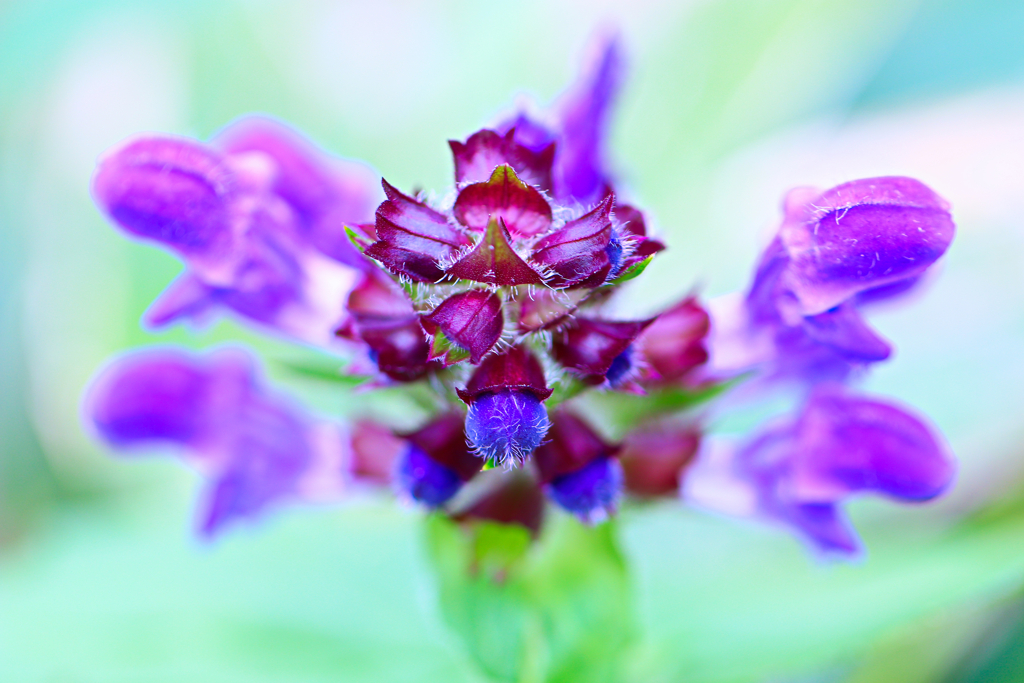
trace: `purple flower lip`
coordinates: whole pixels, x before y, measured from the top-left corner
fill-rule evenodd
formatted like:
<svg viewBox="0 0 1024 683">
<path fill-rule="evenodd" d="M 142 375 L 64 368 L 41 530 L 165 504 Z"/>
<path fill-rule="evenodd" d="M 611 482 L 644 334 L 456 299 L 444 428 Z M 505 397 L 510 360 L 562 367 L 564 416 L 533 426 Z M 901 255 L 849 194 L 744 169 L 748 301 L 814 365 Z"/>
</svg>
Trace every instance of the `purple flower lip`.
<svg viewBox="0 0 1024 683">
<path fill-rule="evenodd" d="M 115 223 L 134 235 L 156 241 L 197 262 L 213 275 L 220 260 L 232 259 L 236 239 L 232 225 L 232 204 L 238 192 L 239 180 L 220 154 L 201 144 L 182 138 L 140 138 L 110 153 L 101 160 L 93 182 L 93 193 L 98 203 Z"/>
<path fill-rule="evenodd" d="M 453 140 L 449 141 L 455 164 L 456 183 L 473 183 L 487 181 L 492 175 L 495 168 L 504 164 L 512 167 L 517 175 L 527 183 L 545 191 L 551 191 L 551 176 L 556 147 L 552 141 L 536 150 L 516 141 L 516 130 L 513 126 L 503 135 L 491 130 L 483 129 L 473 134 L 463 143 Z"/>
<path fill-rule="evenodd" d="M 513 249 L 510 243 L 510 235 L 504 224 L 492 218 L 488 224 L 482 238 L 472 250 L 447 269 L 446 274 L 451 277 L 504 287 L 523 285 L 543 285 L 542 277 L 522 259 Z"/>
<path fill-rule="evenodd" d="M 541 401 L 546 400 L 553 392 L 547 386 L 542 367 L 536 357 L 522 346 L 515 346 L 503 352 L 487 356 L 471 376 L 465 388 L 456 390 L 459 396 L 466 403 L 471 405 L 475 399 L 482 394 L 500 391 L 519 391 L 529 393 Z"/>
<path fill-rule="evenodd" d="M 944 254 L 954 237 L 955 228 L 946 202 L 918 180 L 902 177 L 882 177 L 850 181 L 829 190 L 805 204 L 790 208 L 779 234 L 783 246 L 790 260 L 783 277 L 786 285 L 794 295 L 803 315 L 815 315 L 833 308 L 859 293 L 918 276 Z"/>
<path fill-rule="evenodd" d="M 944 492 L 955 475 L 955 464 L 946 447 L 928 425 L 899 406 L 850 394 L 842 386 L 823 384 L 816 388 L 797 418 L 771 426 L 736 454 L 736 469 L 755 486 L 762 513 L 791 525 L 824 551 L 850 553 L 860 548 L 854 532 L 838 507 L 847 497 L 863 492 L 874 492 L 905 502 L 926 501 Z"/>
<path fill-rule="evenodd" d="M 500 389 L 479 394 L 470 405 L 466 419 L 466 434 L 475 452 L 480 456 L 491 460 L 498 465 L 520 465 L 541 444 L 550 424 L 542 400 L 534 393 L 520 389 Z"/>
<path fill-rule="evenodd" d="M 378 241 L 366 249 L 365 254 L 379 261 L 392 272 L 420 282 L 436 282 L 445 275 L 438 263 L 450 260 L 463 248 L 471 244 L 470 238 L 449 222 L 444 215 L 402 193 L 383 180 L 384 190 L 388 199 L 377 208 L 375 229 Z"/>
<path fill-rule="evenodd" d="M 440 328 L 447 338 L 462 348 L 468 350 L 472 363 L 479 363 L 491 349 L 501 336 L 504 325 L 501 297 L 495 293 L 484 290 L 471 290 L 453 295 L 440 304 L 436 309 L 423 318 L 423 323 L 429 332 L 434 332 L 434 328 Z"/>
<path fill-rule="evenodd" d="M 653 323 L 654 319 L 643 321 L 611 321 L 583 318 L 577 318 L 572 325 L 556 335 L 552 343 L 552 352 L 556 360 L 563 366 L 590 377 L 603 378 L 608 372 L 616 358 L 623 354 L 644 330 Z"/>
<path fill-rule="evenodd" d="M 612 267 L 608 249 L 613 233 L 612 228 L 611 211 L 615 198 L 609 194 L 592 210 L 539 240 L 534 247 L 530 260 L 551 273 L 545 282 L 552 287 L 595 287 L 603 284 Z"/>
<path fill-rule="evenodd" d="M 453 207 L 453 214 L 460 223 L 472 230 L 481 231 L 486 229 L 492 220 L 500 219 L 513 237 L 530 237 L 547 231 L 552 221 L 551 207 L 538 190 L 520 180 L 511 166 L 504 164 L 495 167 L 488 181 L 471 184 L 461 189 Z"/>
<path fill-rule="evenodd" d="M 451 470 L 463 482 L 470 481 L 482 468 L 486 462 L 472 453 L 467 445 L 464 416 L 457 413 L 446 413 L 432 420 L 419 430 L 405 436 L 408 441 L 435 461 Z"/>
</svg>

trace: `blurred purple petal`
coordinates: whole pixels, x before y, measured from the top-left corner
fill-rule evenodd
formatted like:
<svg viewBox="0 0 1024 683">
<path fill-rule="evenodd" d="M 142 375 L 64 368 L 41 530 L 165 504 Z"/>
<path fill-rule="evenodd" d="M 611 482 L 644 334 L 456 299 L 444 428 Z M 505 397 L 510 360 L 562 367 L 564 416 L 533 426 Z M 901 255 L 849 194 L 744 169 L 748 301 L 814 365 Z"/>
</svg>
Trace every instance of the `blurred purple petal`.
<svg viewBox="0 0 1024 683">
<path fill-rule="evenodd" d="M 918 276 L 944 254 L 953 239 L 955 229 L 946 202 L 918 180 L 902 177 L 883 177 L 852 181 L 828 190 L 788 217 L 780 231 L 780 238 L 790 259 L 785 278 L 786 285 L 794 294 L 805 316 L 821 313 L 862 292 Z"/>
</svg>

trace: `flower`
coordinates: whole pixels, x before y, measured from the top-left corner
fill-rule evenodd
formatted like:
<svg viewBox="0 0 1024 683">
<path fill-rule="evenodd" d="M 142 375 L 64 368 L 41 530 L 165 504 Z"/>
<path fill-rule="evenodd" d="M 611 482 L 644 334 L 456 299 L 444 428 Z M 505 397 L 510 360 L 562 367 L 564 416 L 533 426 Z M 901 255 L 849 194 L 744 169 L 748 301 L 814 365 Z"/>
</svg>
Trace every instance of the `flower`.
<svg viewBox="0 0 1024 683">
<path fill-rule="evenodd" d="M 375 197 L 370 171 L 364 165 L 330 158 L 283 125 L 268 119 L 247 117 L 226 128 L 208 144 L 167 136 L 143 136 L 110 151 L 101 159 L 93 183 L 93 196 L 109 218 L 130 235 L 160 244 L 186 261 L 186 271 L 147 312 L 147 322 L 159 327 L 181 318 L 200 322 L 214 309 L 226 308 L 250 322 L 305 342 L 323 346 L 331 344 L 341 313 L 338 303 L 351 289 L 365 263 L 344 236 L 345 222 L 365 222 Z"/>
<path fill-rule="evenodd" d="M 724 372 L 737 372 L 756 367 L 775 377 L 844 380 L 851 372 L 889 357 L 892 348 L 863 321 L 859 308 L 866 302 L 895 297 L 910 288 L 949 247 L 955 231 L 947 202 L 917 180 L 898 176 L 851 181 L 821 193 L 808 187 L 794 190 L 786 198 L 784 220 L 776 237 L 762 255 L 752 284 L 745 297 L 713 302 L 712 368 Z"/>
<path fill-rule="evenodd" d="M 815 388 L 797 415 L 783 419 L 762 429 L 761 433 L 731 451 L 727 459 L 728 475 L 750 491 L 754 513 L 790 526 L 822 552 L 850 555 L 859 552 L 860 542 L 844 514 L 840 504 L 853 495 L 870 491 L 904 502 L 919 502 L 932 499 L 947 489 L 955 473 L 955 463 L 947 447 L 932 427 L 901 406 L 851 393 L 839 384 L 824 384 Z"/>
<path fill-rule="evenodd" d="M 915 285 L 948 247 L 955 231 L 946 202 L 917 180 L 893 177 L 856 180 L 822 192 L 800 188 L 789 195 L 779 233 L 762 255 L 747 293 L 706 307 L 690 294 L 652 318 L 613 319 L 607 305 L 664 248 L 608 169 L 603 139 L 622 69 L 618 45 L 612 40 L 589 71 L 547 113 L 518 112 L 451 145 L 456 186 L 444 204 L 403 192 L 382 179 L 383 197 L 370 219 L 374 190 L 363 167 L 331 159 L 277 122 L 244 118 L 205 144 L 179 138 L 147 137 L 125 144 L 102 159 L 94 181 L 96 201 L 122 231 L 160 244 L 183 258 L 187 271 L 148 312 L 151 323 L 201 319 L 219 305 L 262 327 L 351 356 L 345 372 L 370 379 L 358 390 L 406 392 L 426 413 L 410 432 L 408 417 L 358 416 L 353 428 L 311 416 L 262 384 L 246 355 L 222 350 L 201 358 L 169 349 L 125 357 L 101 374 L 87 402 L 98 433 L 117 449 L 169 443 L 209 478 L 200 529 L 207 535 L 284 502 L 338 497 L 356 484 L 388 488 L 402 498 L 465 523 L 481 519 L 521 525 L 537 536 L 544 517 L 544 500 L 590 525 L 613 515 L 627 497 L 666 498 L 682 492 L 698 503 L 740 491 L 748 514 L 789 524 L 822 550 L 853 554 L 859 544 L 840 507 L 848 497 L 868 490 L 904 501 L 928 500 L 947 488 L 955 467 L 947 449 L 925 422 L 893 404 L 857 396 L 840 384 L 869 364 L 888 357 L 892 349 L 862 320 L 862 306 L 898 295 Z M 751 377 L 796 379 L 809 396 L 800 410 L 737 447 L 703 431 L 703 421 L 685 413 Z M 724 488 L 707 487 L 707 472 L 717 470 Z M 612 407 L 607 424 L 594 418 L 601 404 Z"/>
<path fill-rule="evenodd" d="M 174 447 L 185 460 L 203 472 L 208 481 L 198 527 L 203 536 L 212 536 L 237 520 L 258 516 L 266 509 L 288 500 L 334 499 L 344 488 L 343 462 L 348 449 L 343 430 L 336 424 L 312 418 L 285 397 L 267 390 L 255 372 L 253 358 L 238 349 L 224 349 L 200 358 L 179 350 L 161 349 L 135 353 L 115 360 L 95 380 L 86 399 L 86 410 L 100 437 L 119 450 L 132 451 L 162 445 Z"/>
</svg>

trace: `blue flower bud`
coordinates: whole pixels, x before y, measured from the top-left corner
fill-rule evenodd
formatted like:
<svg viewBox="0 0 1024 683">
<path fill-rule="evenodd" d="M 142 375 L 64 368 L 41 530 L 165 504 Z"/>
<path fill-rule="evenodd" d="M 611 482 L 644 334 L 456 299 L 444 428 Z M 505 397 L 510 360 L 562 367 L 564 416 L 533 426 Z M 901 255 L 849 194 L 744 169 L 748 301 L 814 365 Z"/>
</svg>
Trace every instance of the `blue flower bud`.
<svg viewBox="0 0 1024 683">
<path fill-rule="evenodd" d="M 578 470 L 555 478 L 548 486 L 548 494 L 557 505 L 587 522 L 598 522 L 614 511 L 622 486 L 622 476 L 621 469 L 617 462 L 607 457 L 599 457 Z"/>
<path fill-rule="evenodd" d="M 452 498 L 461 487 L 463 482 L 455 471 L 431 458 L 428 454 L 411 442 L 399 461 L 395 478 L 400 490 L 406 493 L 415 500 L 429 507 L 439 507 Z"/>
<path fill-rule="evenodd" d="M 546 411 L 538 397 L 529 391 L 505 390 L 478 395 L 469 408 L 466 421 L 466 435 L 479 456 L 492 460 L 497 464 L 504 464 L 513 459 L 520 463 L 538 447 L 549 429 L 550 424 Z"/>
</svg>

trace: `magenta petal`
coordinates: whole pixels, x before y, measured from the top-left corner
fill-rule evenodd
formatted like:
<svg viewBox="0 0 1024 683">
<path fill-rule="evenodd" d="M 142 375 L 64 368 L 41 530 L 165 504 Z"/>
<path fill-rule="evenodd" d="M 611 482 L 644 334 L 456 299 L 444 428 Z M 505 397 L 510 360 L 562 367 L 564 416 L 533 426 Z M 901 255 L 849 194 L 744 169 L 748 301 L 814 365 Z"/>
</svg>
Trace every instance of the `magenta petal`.
<svg viewBox="0 0 1024 683">
<path fill-rule="evenodd" d="M 538 241 L 530 258 L 532 262 L 545 268 L 553 274 L 547 280 L 548 286 L 561 287 L 577 285 L 596 286 L 602 284 L 611 267 L 608 250 L 612 236 L 611 209 L 615 199 L 609 195 L 591 211 Z M 600 281 L 590 282 L 595 278 Z"/>
<path fill-rule="evenodd" d="M 530 237 L 544 232 L 550 227 L 552 219 L 551 207 L 539 191 L 520 180 L 511 166 L 504 164 L 494 169 L 488 181 L 468 185 L 460 191 L 453 208 L 454 217 L 462 224 L 474 230 L 484 230 L 493 219 L 502 220 L 511 234 L 516 237 Z"/>
<path fill-rule="evenodd" d="M 496 167 L 503 164 L 511 166 L 523 181 L 546 191 L 551 190 L 551 172 L 556 146 L 551 142 L 537 151 L 518 143 L 515 139 L 516 132 L 513 128 L 503 135 L 490 130 L 484 129 L 475 133 L 463 143 L 453 140 L 449 141 L 455 163 L 456 183 L 474 183 L 487 181 L 492 175 Z"/>
<path fill-rule="evenodd" d="M 155 137 L 136 140 L 106 155 L 101 161 L 93 181 L 93 193 L 98 203 L 115 222 L 134 235 L 160 242 L 186 257 L 213 256 L 230 249 L 232 243 L 230 205 L 234 197 L 236 178 L 221 156 L 201 144 L 180 138 Z"/>
<path fill-rule="evenodd" d="M 447 270 L 447 276 L 500 286 L 512 286 L 544 283 L 539 274 L 534 270 L 512 249 L 507 229 L 492 219 L 480 242 L 467 254 Z"/>
<path fill-rule="evenodd" d="M 481 394 L 502 391 L 524 391 L 532 394 L 542 401 L 547 399 L 553 391 L 547 387 L 543 369 L 535 356 L 524 347 L 516 346 L 506 351 L 487 356 L 471 376 L 465 389 L 458 390 L 458 394 L 463 401 L 470 403 Z"/>
<path fill-rule="evenodd" d="M 696 367 L 707 361 L 708 355 L 704 340 L 710 330 L 710 317 L 693 296 L 688 298 L 661 314 L 644 331 L 639 340 L 647 365 L 660 380 L 676 382 Z"/>
<path fill-rule="evenodd" d="M 696 458 L 701 436 L 699 430 L 688 426 L 669 425 L 642 426 L 626 435 L 619 456 L 624 475 L 624 483 L 627 490 L 639 496 L 678 496 L 684 469 Z"/>
<path fill-rule="evenodd" d="M 627 349 L 640 334 L 654 320 L 640 321 L 612 321 L 578 318 L 573 326 L 556 335 L 552 345 L 552 351 L 555 358 L 564 367 L 576 370 L 586 375 L 603 376 L 608 372 L 614 360 Z"/>
<path fill-rule="evenodd" d="M 609 445 L 585 422 L 570 412 L 559 409 L 550 416 L 551 424 L 544 442 L 534 452 L 533 458 L 541 477 L 541 482 L 549 482 L 560 476 L 579 470 L 598 458 L 610 456 L 618 451 L 618 447 Z"/>
<path fill-rule="evenodd" d="M 884 177 L 852 181 L 828 190 L 789 216 L 780 231 L 780 237 L 790 259 L 784 282 L 797 298 L 804 316 L 822 313 L 859 293 L 920 275 L 946 251 L 954 236 L 955 228 L 946 202 L 918 180 L 901 177 Z"/>
<path fill-rule="evenodd" d="M 378 240 L 365 251 L 366 255 L 378 260 L 390 270 L 418 281 L 432 282 L 438 280 L 443 275 L 437 262 L 451 259 L 461 248 L 471 244 L 471 240 L 456 227 L 450 224 L 445 216 L 403 194 L 385 181 L 383 185 L 388 199 L 378 207 L 375 229 Z"/>
<path fill-rule="evenodd" d="M 470 352 L 472 363 L 478 363 L 500 338 L 504 325 L 501 297 L 497 294 L 483 290 L 471 290 L 450 296 L 425 318 L 425 322 L 439 326 L 448 339 Z"/>
<path fill-rule="evenodd" d="M 371 355 L 382 372 L 396 381 L 412 381 L 423 376 L 428 369 L 429 344 L 419 318 L 403 291 L 383 274 L 367 273 L 348 297 L 346 309 L 351 317 L 351 330 L 345 329 L 339 331 L 339 335 L 354 336 L 364 342 L 372 351 Z"/>
</svg>

